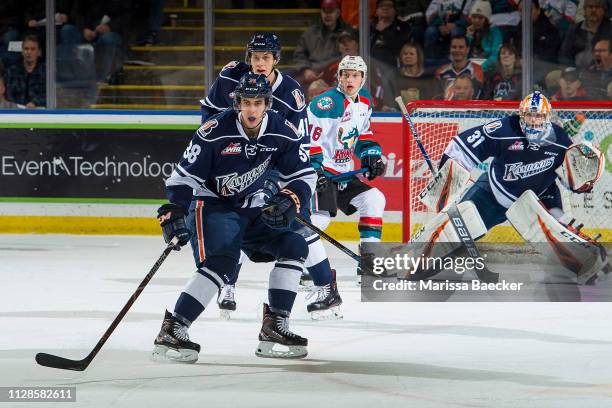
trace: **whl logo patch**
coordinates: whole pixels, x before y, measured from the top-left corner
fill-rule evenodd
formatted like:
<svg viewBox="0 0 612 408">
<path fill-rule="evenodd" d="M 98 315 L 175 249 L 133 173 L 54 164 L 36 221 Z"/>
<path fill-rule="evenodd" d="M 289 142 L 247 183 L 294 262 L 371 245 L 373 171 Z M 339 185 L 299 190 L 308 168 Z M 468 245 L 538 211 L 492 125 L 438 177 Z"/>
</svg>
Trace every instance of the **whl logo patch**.
<svg viewBox="0 0 612 408">
<path fill-rule="evenodd" d="M 503 180 L 508 181 L 515 181 L 520 179 L 524 179 L 544 172 L 552 167 L 555 159 L 552 157 L 532 163 L 523 164 L 523 162 L 513 163 L 505 165 L 505 171 L 504 175 Z"/>
<path fill-rule="evenodd" d="M 509 146 L 507 150 L 512 151 L 523 151 L 524 149 L 524 145 L 521 141 L 517 141 L 515 142 Z"/>
<path fill-rule="evenodd" d="M 237 155 L 241 153 L 242 151 L 242 147 L 240 143 L 238 142 L 233 142 L 229 144 L 221 151 L 221 155 Z"/>
</svg>

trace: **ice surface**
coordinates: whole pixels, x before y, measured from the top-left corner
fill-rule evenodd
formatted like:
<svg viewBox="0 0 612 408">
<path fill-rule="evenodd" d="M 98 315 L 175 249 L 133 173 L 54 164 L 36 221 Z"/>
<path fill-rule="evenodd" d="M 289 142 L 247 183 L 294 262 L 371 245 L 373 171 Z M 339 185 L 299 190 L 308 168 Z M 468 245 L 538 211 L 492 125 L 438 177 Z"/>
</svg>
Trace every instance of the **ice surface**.
<svg viewBox="0 0 612 408">
<path fill-rule="evenodd" d="M 0 386 L 77 386 L 77 403 L 19 403 L 14 406 L 93 407 L 302 407 L 306 406 L 347 407 L 571 407 L 612 407 L 612 305 L 608 303 L 360 303 L 359 288 L 354 284 L 354 262 L 332 247 L 328 247 L 332 264 L 338 271 L 345 320 L 312 322 L 305 311 L 304 293 L 299 293 L 291 323 L 292 330 L 309 339 L 309 355 L 306 360 L 289 361 L 256 358 L 254 354 L 270 264 L 245 264 L 237 288 L 238 309 L 231 321 L 221 321 L 213 304 L 190 329 L 191 338 L 202 345 L 200 359 L 196 365 L 160 364 L 148 360 L 152 342 L 160 326 L 164 308 L 172 309 L 178 294 L 193 272 L 191 254 L 188 250 L 172 253 L 86 372 L 61 371 L 36 365 L 34 355 L 41 351 L 77 359 L 85 357 L 165 247 L 160 237 L 39 235 L 0 235 Z"/>
</svg>

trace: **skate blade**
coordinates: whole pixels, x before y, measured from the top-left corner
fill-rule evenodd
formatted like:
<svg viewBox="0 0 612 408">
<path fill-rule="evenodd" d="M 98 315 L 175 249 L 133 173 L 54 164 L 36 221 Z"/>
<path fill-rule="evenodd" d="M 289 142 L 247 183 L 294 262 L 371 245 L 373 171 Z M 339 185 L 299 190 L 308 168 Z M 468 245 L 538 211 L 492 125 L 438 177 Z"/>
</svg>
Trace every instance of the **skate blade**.
<svg viewBox="0 0 612 408">
<path fill-rule="evenodd" d="M 176 350 L 162 345 L 155 345 L 155 346 L 151 355 L 151 360 L 156 362 L 179 363 L 186 363 L 190 364 L 195 363 L 198 359 L 199 355 L 197 351 L 189 349 L 180 349 Z"/>
<path fill-rule="evenodd" d="M 260 342 L 255 352 L 256 356 L 264 358 L 283 358 L 294 359 L 305 358 L 307 355 L 307 346 L 285 346 L 277 343 L 264 341 L 260 341 Z M 280 349 L 284 348 L 285 350 Z"/>
<path fill-rule="evenodd" d="M 223 320 L 230 320 L 232 311 L 231 310 L 221 309 L 219 310 L 220 314 L 220 318 Z"/>
<path fill-rule="evenodd" d="M 319 310 L 310 312 L 311 319 L 315 321 L 330 320 L 338 320 L 343 319 L 343 314 L 340 306 L 335 306 L 325 310 Z"/>
</svg>

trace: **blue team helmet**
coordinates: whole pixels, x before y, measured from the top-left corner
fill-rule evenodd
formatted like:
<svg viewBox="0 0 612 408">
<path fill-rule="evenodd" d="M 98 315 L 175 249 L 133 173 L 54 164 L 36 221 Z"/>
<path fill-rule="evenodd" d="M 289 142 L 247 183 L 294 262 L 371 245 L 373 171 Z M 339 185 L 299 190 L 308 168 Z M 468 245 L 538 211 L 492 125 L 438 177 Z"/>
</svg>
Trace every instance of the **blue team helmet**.
<svg viewBox="0 0 612 408">
<path fill-rule="evenodd" d="M 535 91 L 524 98 L 519 105 L 520 127 L 529 142 L 538 144 L 544 140 L 551 132 L 552 126 L 550 118 L 552 113 L 551 105 L 545 95 L 538 91 Z M 524 119 L 528 116 L 537 116 L 540 123 L 529 123 Z"/>
<path fill-rule="evenodd" d="M 239 111 L 241 98 L 263 98 L 265 101 L 267 109 L 269 109 L 272 103 L 272 88 L 268 80 L 265 75 L 248 72 L 242 76 L 234 91 L 234 110 Z"/>
<path fill-rule="evenodd" d="M 246 53 L 245 62 L 250 65 L 251 52 L 271 52 L 273 56 L 277 63 L 280 59 L 281 53 L 281 45 L 280 40 L 276 34 L 269 32 L 265 32 L 263 33 L 259 33 L 254 35 L 248 43 L 246 49 Z"/>
</svg>

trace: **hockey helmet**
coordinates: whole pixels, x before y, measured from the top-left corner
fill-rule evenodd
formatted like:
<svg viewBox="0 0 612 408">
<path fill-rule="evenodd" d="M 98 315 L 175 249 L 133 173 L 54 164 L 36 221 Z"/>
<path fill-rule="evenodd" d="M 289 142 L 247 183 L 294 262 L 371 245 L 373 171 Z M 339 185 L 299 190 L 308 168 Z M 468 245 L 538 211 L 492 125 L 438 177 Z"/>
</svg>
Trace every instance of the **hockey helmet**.
<svg viewBox="0 0 612 408">
<path fill-rule="evenodd" d="M 247 44 L 245 60 L 246 63 L 250 65 L 251 55 L 252 52 L 271 52 L 276 63 L 280 60 L 281 52 L 281 45 L 280 40 L 276 34 L 269 32 L 266 32 L 255 34 Z"/>
<path fill-rule="evenodd" d="M 234 91 L 234 109 L 239 112 L 240 108 L 240 104 L 241 98 L 261 98 L 265 99 L 266 109 L 269 109 L 272 103 L 272 89 L 270 84 L 265 75 L 248 72 L 242 76 Z"/>
<path fill-rule="evenodd" d="M 345 92 L 340 88 L 340 80 L 341 74 L 343 70 L 354 70 L 362 72 L 363 76 L 361 84 L 357 92 L 363 87 L 366 81 L 367 71 L 367 66 L 364 60 L 359 56 L 348 56 L 343 57 L 338 66 L 337 75 L 338 84 L 338 88 L 341 92 Z"/>
<path fill-rule="evenodd" d="M 552 108 L 550 103 L 546 97 L 540 91 L 535 91 L 524 98 L 519 105 L 520 127 L 526 137 L 530 143 L 538 144 L 550 134 L 552 128 L 551 119 Z M 541 119 L 540 123 L 528 123 L 525 119 L 526 115 L 533 115 L 535 114 Z"/>
</svg>

